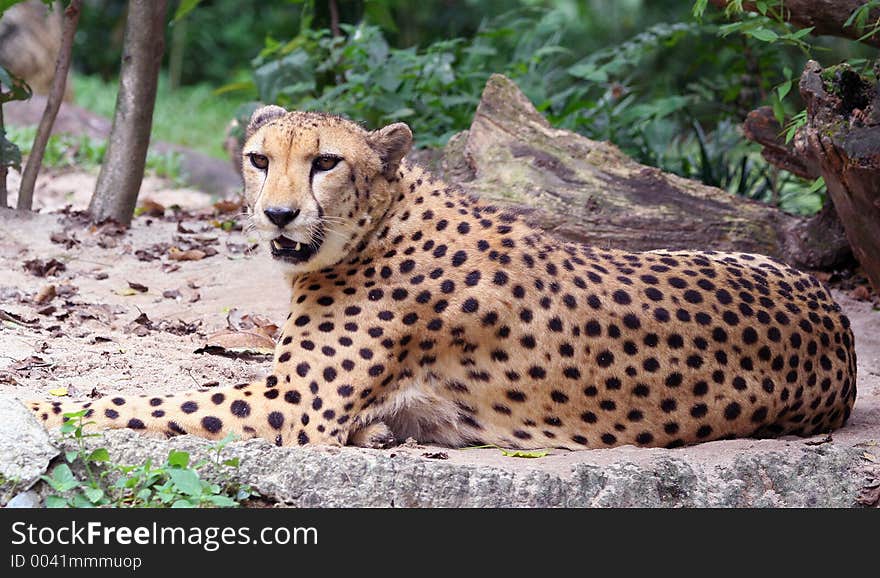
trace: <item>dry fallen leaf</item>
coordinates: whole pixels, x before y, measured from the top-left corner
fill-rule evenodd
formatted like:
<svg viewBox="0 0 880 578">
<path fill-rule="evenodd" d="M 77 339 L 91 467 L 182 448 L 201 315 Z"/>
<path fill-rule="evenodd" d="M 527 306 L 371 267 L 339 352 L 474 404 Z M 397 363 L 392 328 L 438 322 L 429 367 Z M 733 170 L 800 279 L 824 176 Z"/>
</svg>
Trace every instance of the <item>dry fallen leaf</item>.
<svg viewBox="0 0 880 578">
<path fill-rule="evenodd" d="M 866 285 L 859 285 L 852 290 L 850 294 L 854 299 L 861 301 L 868 301 L 871 297 L 871 292 L 870 288 Z"/>
<path fill-rule="evenodd" d="M 147 292 L 148 291 L 148 287 L 142 284 L 134 282 L 129 281 L 128 284 L 130 288 L 138 292 L 143 293 Z"/>
<path fill-rule="evenodd" d="M 56 297 L 56 287 L 52 283 L 41 288 L 40 290 L 34 299 L 34 302 L 41 305 L 47 303 Z"/>
<path fill-rule="evenodd" d="M 0 309 L 0 321 L 6 321 L 20 325 L 33 325 L 38 323 L 38 319 L 25 319 L 19 315 Z"/>
<path fill-rule="evenodd" d="M 873 463 L 877 463 L 877 458 L 874 454 L 867 452 L 863 452 L 863 453 L 861 457 L 866 460 Z"/>
<path fill-rule="evenodd" d="M 830 434 L 819 440 L 808 441 L 804 441 L 805 445 L 812 446 L 822 445 L 823 444 L 832 442 L 834 440 Z"/>
<path fill-rule="evenodd" d="M 74 246 L 79 244 L 81 242 L 76 239 L 75 235 L 64 232 L 55 232 L 50 235 L 50 242 L 63 245 L 66 249 L 70 249 Z"/>
<path fill-rule="evenodd" d="M 33 259 L 22 263 L 25 270 L 34 275 L 39 277 L 54 276 L 66 270 L 66 265 L 63 263 L 53 258 L 47 261 L 43 261 L 39 259 Z"/>
<path fill-rule="evenodd" d="M 194 249 L 183 251 L 175 247 L 170 247 L 168 254 L 169 258 L 176 261 L 193 261 L 205 259 L 206 253 L 203 251 L 198 249 Z"/>
<path fill-rule="evenodd" d="M 163 217 L 166 209 L 164 205 L 150 199 L 145 199 L 140 206 L 136 210 L 136 215 L 145 215 L 153 217 Z"/>
<path fill-rule="evenodd" d="M 174 289 L 172 290 L 165 290 L 162 294 L 163 298 L 170 299 L 177 299 L 181 298 L 181 294 L 179 290 Z"/>
<path fill-rule="evenodd" d="M 208 336 L 204 347 L 197 349 L 194 353 L 206 353 L 216 355 L 234 356 L 247 355 L 273 355 L 275 348 L 275 341 L 261 333 L 245 331 L 221 331 Z"/>
<path fill-rule="evenodd" d="M 68 395 L 68 389 L 65 387 L 61 387 L 57 388 L 54 388 L 47 391 L 51 395 L 59 397 Z"/>
<path fill-rule="evenodd" d="M 220 200 L 213 205 L 215 210 L 218 214 L 235 213 L 239 212 L 242 208 L 242 204 L 240 201 L 230 200 Z"/>
</svg>

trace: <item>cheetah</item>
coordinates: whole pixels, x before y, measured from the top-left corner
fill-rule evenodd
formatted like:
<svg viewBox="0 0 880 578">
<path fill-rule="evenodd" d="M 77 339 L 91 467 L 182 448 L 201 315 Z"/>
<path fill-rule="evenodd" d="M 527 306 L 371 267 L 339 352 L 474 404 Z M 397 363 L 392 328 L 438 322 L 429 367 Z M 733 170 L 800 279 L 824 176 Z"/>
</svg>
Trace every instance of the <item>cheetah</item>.
<svg viewBox="0 0 880 578">
<path fill-rule="evenodd" d="M 371 132 L 340 116 L 266 106 L 253 113 L 242 153 L 242 167 L 252 223 L 291 287 L 291 308 L 275 353 L 272 373 L 263 379 L 222 390 L 129 398 L 111 395 L 88 403 L 32 402 L 31 408 L 48 427 L 61 423 L 64 413 L 84 409 L 97 427 L 141 430 L 170 436 L 189 433 L 217 440 L 231 431 L 244 438 L 261 437 L 278 446 L 316 444 L 382 447 L 404 438 L 456 447 L 475 444 L 517 448 L 605 448 L 624 445 L 671 448 L 726 438 L 821 434 L 845 425 L 856 396 L 856 363 L 851 325 L 826 288 L 814 278 L 766 256 L 708 251 L 626 252 L 560 241 L 529 224 L 520 213 L 489 204 L 446 184 L 404 159 L 412 144 L 411 130 L 401 122 Z"/>
</svg>

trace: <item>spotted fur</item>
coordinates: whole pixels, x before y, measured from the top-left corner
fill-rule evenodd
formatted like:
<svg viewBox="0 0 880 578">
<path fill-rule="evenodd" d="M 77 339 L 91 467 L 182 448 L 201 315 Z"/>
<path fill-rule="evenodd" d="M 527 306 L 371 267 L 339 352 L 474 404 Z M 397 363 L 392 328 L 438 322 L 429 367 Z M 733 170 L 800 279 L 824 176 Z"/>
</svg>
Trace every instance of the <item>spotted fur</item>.
<svg viewBox="0 0 880 578">
<path fill-rule="evenodd" d="M 86 403 L 33 402 L 33 410 L 51 426 L 67 411 L 86 407 L 99 426 L 219 438 L 232 430 L 246 438 L 261 437 L 278 444 L 386 445 L 395 437 L 450 445 L 491 444 L 508 447 L 602 448 L 627 444 L 670 447 L 732 437 L 821 434 L 844 425 L 856 397 L 856 361 L 850 324 L 826 288 L 814 278 L 765 256 L 707 251 L 624 252 L 562 242 L 528 225 L 519 215 L 471 197 L 400 160 L 412 143 L 409 129 L 400 123 L 371 133 L 345 119 L 317 113 L 281 113 L 277 108 L 255 112 L 244 151 L 243 170 L 255 228 L 267 243 L 281 239 L 287 244 L 273 248 L 291 284 L 291 309 L 277 347 L 273 372 L 263 380 L 218 391 L 130 398 L 112 396 Z M 273 206 L 296 211 L 294 220 L 280 227 L 265 216 Z"/>
</svg>

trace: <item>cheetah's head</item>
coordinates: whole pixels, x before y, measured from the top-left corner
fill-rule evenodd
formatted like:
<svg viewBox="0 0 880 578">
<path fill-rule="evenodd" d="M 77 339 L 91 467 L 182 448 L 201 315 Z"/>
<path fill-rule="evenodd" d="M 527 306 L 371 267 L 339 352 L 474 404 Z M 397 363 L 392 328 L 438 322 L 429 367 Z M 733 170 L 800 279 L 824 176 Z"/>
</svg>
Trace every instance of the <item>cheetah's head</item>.
<svg viewBox="0 0 880 578">
<path fill-rule="evenodd" d="M 274 259 L 284 265 L 286 274 L 296 274 L 318 270 L 339 263 L 352 251 L 382 216 L 391 202 L 389 180 L 394 180 L 401 161 L 411 146 L 412 134 L 407 125 L 399 122 L 371 132 L 350 121 L 334 115 L 308 112 L 287 112 L 283 108 L 269 105 L 256 110 L 250 120 L 242 158 L 245 189 L 254 229 L 269 246 Z"/>
</svg>

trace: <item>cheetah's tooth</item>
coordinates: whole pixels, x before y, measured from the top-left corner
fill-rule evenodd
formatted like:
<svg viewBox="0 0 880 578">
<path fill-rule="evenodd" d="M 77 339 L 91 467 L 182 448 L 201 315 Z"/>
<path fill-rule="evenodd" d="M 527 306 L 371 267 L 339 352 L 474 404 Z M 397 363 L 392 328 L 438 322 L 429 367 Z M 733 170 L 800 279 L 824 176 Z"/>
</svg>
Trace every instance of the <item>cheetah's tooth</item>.
<svg viewBox="0 0 880 578">
<path fill-rule="evenodd" d="M 294 247 L 295 252 L 296 251 L 299 251 L 301 247 L 301 243 L 297 242 Z"/>
<path fill-rule="evenodd" d="M 281 247 L 277 240 L 272 239 L 272 245 L 274 249 L 279 250 L 281 249 Z"/>
</svg>

